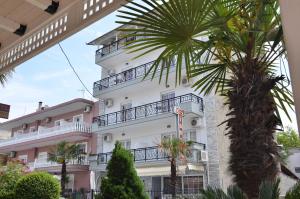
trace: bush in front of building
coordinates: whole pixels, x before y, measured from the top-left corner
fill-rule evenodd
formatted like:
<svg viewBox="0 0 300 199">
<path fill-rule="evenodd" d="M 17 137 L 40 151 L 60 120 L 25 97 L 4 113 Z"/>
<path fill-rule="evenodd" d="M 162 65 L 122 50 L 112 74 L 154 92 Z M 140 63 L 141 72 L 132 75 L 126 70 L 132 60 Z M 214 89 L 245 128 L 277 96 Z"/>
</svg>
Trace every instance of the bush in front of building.
<svg viewBox="0 0 300 199">
<path fill-rule="evenodd" d="M 15 199 L 15 192 L 13 191 L 2 191 L 1 189 L 0 194 L 0 199 Z"/>
<path fill-rule="evenodd" d="M 37 198 L 44 199 L 59 199 L 61 190 L 60 188 L 59 181 L 56 179 L 51 175 L 47 173 L 38 172 L 34 172 L 23 177 L 18 181 L 15 189 L 16 197 L 18 199 L 39 199 Z"/>
<path fill-rule="evenodd" d="M 5 166 L 1 166 L 0 169 L 0 199 L 14 199 L 14 192 L 17 182 L 22 176 L 26 174 L 28 169 L 27 168 L 22 162 L 18 161 L 9 161 Z"/>
<path fill-rule="evenodd" d="M 149 199 L 144 190 L 144 186 L 142 182 L 138 176 L 135 169 L 132 155 L 129 151 L 123 148 L 119 142 L 117 142 L 113 151 L 111 159 L 107 166 L 107 177 L 102 179 L 100 190 L 101 188 L 100 198 L 103 199 Z"/>
</svg>

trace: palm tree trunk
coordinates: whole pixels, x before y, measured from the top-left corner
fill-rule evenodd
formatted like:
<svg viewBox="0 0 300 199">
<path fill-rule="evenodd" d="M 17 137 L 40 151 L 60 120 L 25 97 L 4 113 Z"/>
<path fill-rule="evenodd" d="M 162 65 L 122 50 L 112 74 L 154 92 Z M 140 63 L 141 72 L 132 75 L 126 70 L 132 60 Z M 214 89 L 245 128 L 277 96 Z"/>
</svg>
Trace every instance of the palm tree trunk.
<svg viewBox="0 0 300 199">
<path fill-rule="evenodd" d="M 281 121 L 275 116 L 276 105 L 271 94 L 271 90 L 282 77 L 268 77 L 262 69 L 257 65 L 256 60 L 248 60 L 250 61 L 236 66 L 235 76 L 230 83 L 232 89 L 227 92 L 229 98 L 228 102 L 230 113 L 228 114 L 230 117 L 227 122 L 229 138 L 231 142 L 230 149 L 231 154 L 230 161 L 230 169 L 234 176 L 234 180 L 243 191 L 248 195 L 249 199 L 254 199 L 258 197 L 259 187 L 262 181 L 275 179 L 278 173 L 277 160 L 277 146 L 274 140 L 274 135 L 276 127 Z"/>
<path fill-rule="evenodd" d="M 170 178 L 171 182 L 171 190 L 172 198 L 175 199 L 176 197 L 176 183 L 177 177 L 176 164 L 176 160 L 177 159 L 173 158 L 171 160 L 171 180 Z"/>
<path fill-rule="evenodd" d="M 65 185 L 67 180 L 67 176 L 66 163 L 67 162 L 63 161 L 61 171 L 61 187 L 62 195 L 66 194 L 65 193 Z"/>
</svg>

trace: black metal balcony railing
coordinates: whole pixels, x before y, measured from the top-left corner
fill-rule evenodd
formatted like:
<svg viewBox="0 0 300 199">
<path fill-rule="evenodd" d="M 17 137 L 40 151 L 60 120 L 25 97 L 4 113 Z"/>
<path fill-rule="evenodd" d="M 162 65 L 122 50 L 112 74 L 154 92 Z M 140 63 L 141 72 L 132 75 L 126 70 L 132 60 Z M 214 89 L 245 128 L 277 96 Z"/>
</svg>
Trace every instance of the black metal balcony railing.
<svg viewBox="0 0 300 199">
<path fill-rule="evenodd" d="M 154 62 L 155 61 L 152 61 L 145 64 L 143 64 L 134 68 L 129 69 L 120 73 L 105 78 L 94 83 L 93 89 L 96 90 L 104 90 L 111 87 L 122 84 L 126 82 L 134 80 L 140 78 L 144 77 L 151 68 Z M 172 69 L 175 65 L 175 58 L 171 63 L 171 67 Z M 159 68 L 156 72 L 157 73 L 159 73 L 160 72 Z"/>
<path fill-rule="evenodd" d="M 159 161 L 168 159 L 168 155 L 162 151 L 160 147 L 154 146 L 156 147 L 151 147 L 134 149 L 130 150 L 132 154 L 135 163 L 136 162 L 144 162 Z M 192 145 L 191 152 L 189 156 L 187 158 L 188 161 L 198 162 L 199 159 L 195 153 L 195 152 L 199 151 L 197 148 L 197 150 L 192 147 L 196 145 L 200 146 L 202 150 L 206 150 L 206 145 L 202 143 L 200 143 L 194 142 Z M 98 156 L 98 164 L 106 164 L 111 159 L 112 153 L 113 152 L 110 152 L 106 153 L 99 153 Z"/>
<path fill-rule="evenodd" d="M 98 81 L 94 83 L 94 90 L 96 89 L 103 90 L 132 80 L 139 78 L 146 76 L 145 75 L 150 69 L 154 61 L 152 61 L 150 62 L 139 66 L 122 72 L 103 79 Z"/>
<path fill-rule="evenodd" d="M 152 116 L 159 115 L 164 113 L 173 112 L 175 106 L 179 106 L 184 103 L 190 102 L 194 103 L 199 104 L 199 111 L 203 111 L 204 110 L 203 105 L 203 100 L 202 98 L 191 93 L 189 94 L 188 94 L 172 98 L 151 103 L 120 111 L 95 117 L 93 119 L 93 123 L 98 123 L 99 126 L 108 126 L 135 120 L 145 118 Z"/>
<path fill-rule="evenodd" d="M 105 57 L 107 55 L 111 54 L 111 53 L 116 51 L 126 46 L 128 43 L 129 42 L 136 40 L 136 37 L 127 37 L 123 38 L 113 42 L 112 43 L 101 48 L 96 51 L 96 55 L 98 56 Z"/>
</svg>

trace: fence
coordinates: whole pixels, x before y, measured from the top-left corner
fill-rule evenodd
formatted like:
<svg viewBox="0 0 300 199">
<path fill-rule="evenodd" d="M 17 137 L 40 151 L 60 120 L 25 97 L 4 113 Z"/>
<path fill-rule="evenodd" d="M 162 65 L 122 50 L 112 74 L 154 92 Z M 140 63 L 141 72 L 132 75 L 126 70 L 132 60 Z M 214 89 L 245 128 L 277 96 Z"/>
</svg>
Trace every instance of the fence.
<svg viewBox="0 0 300 199">
<path fill-rule="evenodd" d="M 100 191 L 98 190 L 90 190 L 88 191 L 82 190 L 80 191 L 66 191 L 64 195 L 67 199 L 100 199 Z M 175 198 L 178 199 L 199 199 L 201 195 L 201 190 L 190 189 L 186 189 L 184 192 L 180 191 L 177 193 L 176 194 Z M 166 192 L 167 191 L 146 191 L 146 193 L 149 197 L 149 199 L 174 199 L 171 194 Z"/>
</svg>

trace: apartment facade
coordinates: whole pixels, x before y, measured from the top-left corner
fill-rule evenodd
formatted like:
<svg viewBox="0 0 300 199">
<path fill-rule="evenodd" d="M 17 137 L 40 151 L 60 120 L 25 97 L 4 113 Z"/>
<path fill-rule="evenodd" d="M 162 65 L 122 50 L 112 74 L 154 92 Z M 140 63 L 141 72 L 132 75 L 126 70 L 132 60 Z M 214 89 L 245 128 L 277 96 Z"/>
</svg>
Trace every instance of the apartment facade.
<svg viewBox="0 0 300 199">
<path fill-rule="evenodd" d="M 197 193 L 209 184 L 226 188 L 230 183 L 226 167 L 228 159 L 228 141 L 225 136 L 224 126 L 217 126 L 224 120 L 226 109 L 223 105 L 223 98 L 214 95 L 204 96 L 200 95 L 190 87 L 195 80 L 189 81 L 184 76 L 180 85 L 175 86 L 175 67 L 171 67 L 168 82 L 159 83 L 158 72 L 152 81 L 150 77 L 144 77 L 161 50 L 151 53 L 146 56 L 135 58 L 138 54 L 125 52 L 125 43 L 137 38 L 126 38 L 116 29 L 88 43 L 98 47 L 95 57 L 96 63 L 102 67 L 102 79 L 94 83 L 93 93 L 95 97 L 99 99 L 99 116 L 93 118 L 93 132 L 98 133 L 97 150 L 98 155 L 90 159 L 90 169 L 96 173 L 96 187 L 100 187 L 101 178 L 106 175 L 106 165 L 110 158 L 116 141 L 120 141 L 123 146 L 132 152 L 138 174 L 144 182 L 146 191 L 150 193 L 153 199 L 162 198 L 170 193 L 170 164 L 158 146 L 162 139 L 167 139 L 178 136 L 177 119 L 174 109 L 179 108 L 184 111 L 183 123 L 184 139 L 193 142 L 190 156 L 184 161 L 179 161 L 178 172 L 178 185 L 177 189 L 180 194 L 192 194 Z"/>
<path fill-rule="evenodd" d="M 54 150 L 56 145 L 62 141 L 79 145 L 82 154 L 67 164 L 67 169 L 69 181 L 66 187 L 69 191 L 83 189 L 89 190 L 92 188 L 91 179 L 93 179 L 93 174 L 89 170 L 89 165 L 88 158 L 89 154 L 96 153 L 96 139 L 91 130 L 91 123 L 94 114 L 98 112 L 98 106 L 95 106 L 94 102 L 83 99 L 76 99 L 51 107 L 43 106 L 40 102 L 36 112 L 2 123 L 0 126 L 1 131 L 6 131 L 11 133 L 10 138 L 0 141 L 0 154 L 8 154 L 8 159 L 17 159 L 25 163 L 31 171 L 46 171 L 60 178 L 61 165 L 54 162 L 48 161 L 48 154 Z"/>
</svg>

